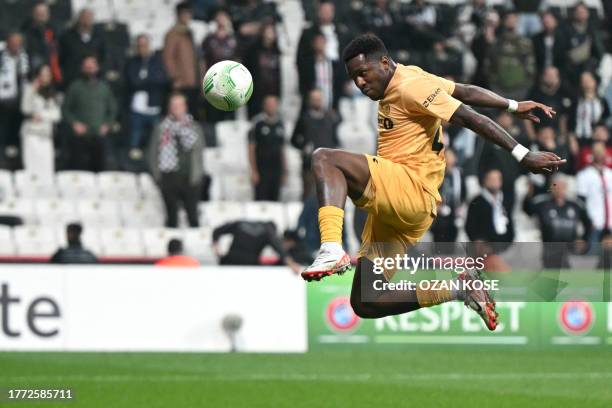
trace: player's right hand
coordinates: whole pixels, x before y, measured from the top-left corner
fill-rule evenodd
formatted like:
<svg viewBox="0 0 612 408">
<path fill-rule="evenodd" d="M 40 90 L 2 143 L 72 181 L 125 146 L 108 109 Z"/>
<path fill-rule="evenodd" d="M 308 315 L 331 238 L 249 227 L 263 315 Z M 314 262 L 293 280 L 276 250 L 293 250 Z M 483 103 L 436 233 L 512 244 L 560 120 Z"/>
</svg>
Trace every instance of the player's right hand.
<svg viewBox="0 0 612 408">
<path fill-rule="evenodd" d="M 528 152 L 520 163 L 531 172 L 537 174 L 547 174 L 558 171 L 559 167 L 567 162 L 567 159 L 562 159 L 554 153 L 550 152 Z"/>
<path fill-rule="evenodd" d="M 540 123 L 540 118 L 533 113 L 537 110 L 542 112 L 551 119 L 556 113 L 552 107 L 537 102 L 531 101 L 522 101 L 518 103 L 518 107 L 515 115 L 523 119 L 529 120 L 535 123 Z"/>
</svg>

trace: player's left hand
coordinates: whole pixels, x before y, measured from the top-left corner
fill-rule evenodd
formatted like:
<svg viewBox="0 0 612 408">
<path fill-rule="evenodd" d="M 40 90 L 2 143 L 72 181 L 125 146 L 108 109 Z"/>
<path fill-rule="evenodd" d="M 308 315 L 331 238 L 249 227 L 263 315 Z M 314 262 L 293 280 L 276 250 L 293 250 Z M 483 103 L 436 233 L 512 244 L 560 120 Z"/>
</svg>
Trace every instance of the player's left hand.
<svg viewBox="0 0 612 408">
<path fill-rule="evenodd" d="M 566 159 L 562 159 L 554 153 L 550 152 L 528 152 L 520 163 L 534 174 L 549 174 L 558 171 L 559 167 L 568 161 Z"/>
<path fill-rule="evenodd" d="M 551 107 L 537 102 L 531 101 L 522 101 L 518 103 L 518 109 L 514 114 L 519 117 L 523 119 L 529 120 L 535 123 L 540 123 L 540 118 L 533 113 L 537 110 L 543 111 L 542 112 L 551 119 L 557 112 Z"/>
</svg>

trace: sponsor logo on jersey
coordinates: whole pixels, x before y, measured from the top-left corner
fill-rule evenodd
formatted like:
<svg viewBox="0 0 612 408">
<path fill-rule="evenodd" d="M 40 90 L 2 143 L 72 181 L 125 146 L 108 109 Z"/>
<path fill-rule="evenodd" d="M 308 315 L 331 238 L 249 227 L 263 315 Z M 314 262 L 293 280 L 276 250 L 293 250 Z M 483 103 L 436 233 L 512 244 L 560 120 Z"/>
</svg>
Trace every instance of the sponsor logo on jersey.
<svg viewBox="0 0 612 408">
<path fill-rule="evenodd" d="M 433 101 L 442 90 L 440 89 L 442 88 L 437 88 L 432 94 L 428 96 L 426 100 L 422 103 L 423 107 L 427 108 Z"/>
</svg>

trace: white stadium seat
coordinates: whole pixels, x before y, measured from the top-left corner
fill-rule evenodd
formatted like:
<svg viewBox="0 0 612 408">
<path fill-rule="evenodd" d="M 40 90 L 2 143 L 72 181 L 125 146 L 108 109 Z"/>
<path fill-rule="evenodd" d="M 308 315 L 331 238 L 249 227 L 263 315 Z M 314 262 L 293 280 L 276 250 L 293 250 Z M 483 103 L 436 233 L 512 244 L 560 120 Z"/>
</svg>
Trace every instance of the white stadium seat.
<svg viewBox="0 0 612 408">
<path fill-rule="evenodd" d="M 158 186 L 151 175 L 147 173 L 140 173 L 138 177 L 138 182 L 140 193 L 144 200 L 153 202 L 161 208 L 163 208 L 163 202 L 161 193 Z"/>
<path fill-rule="evenodd" d="M 119 203 L 120 213 L 122 221 L 122 225 L 125 227 L 141 228 L 148 227 L 159 227 L 163 226 L 165 216 L 163 210 L 155 203 L 150 200 L 143 200 L 141 201 L 123 201 Z"/>
<path fill-rule="evenodd" d="M 15 189 L 14 189 L 12 173 L 6 170 L 0 170 L 0 202 L 6 199 L 11 198 L 15 196 Z"/>
<path fill-rule="evenodd" d="M 82 171 L 63 171 L 57 173 L 56 178 L 57 186 L 62 197 L 81 200 L 91 200 L 99 198 L 99 192 L 96 174 L 92 172 Z"/>
<path fill-rule="evenodd" d="M 298 220 L 301 214 L 303 207 L 303 202 L 299 201 L 295 201 L 293 202 L 289 202 L 284 204 L 285 212 L 285 225 L 287 229 L 296 229 L 298 224 Z"/>
<path fill-rule="evenodd" d="M 141 234 L 140 230 L 135 229 L 113 228 L 99 229 L 104 256 L 111 257 L 142 257 L 146 255 L 143 247 Z"/>
<path fill-rule="evenodd" d="M 64 226 L 69 223 L 79 220 L 74 203 L 73 201 L 56 198 L 52 198 L 50 199 L 39 199 L 34 201 L 34 210 L 37 219 L 37 223 L 42 226 Z"/>
<path fill-rule="evenodd" d="M 233 120 L 231 121 L 221 121 L 216 124 L 216 135 L 219 146 L 223 148 L 229 148 L 235 151 L 242 149 L 246 151 L 248 143 L 248 135 L 251 125 L 249 121 L 243 121 Z"/>
<path fill-rule="evenodd" d="M 137 178 L 133 173 L 125 172 L 110 171 L 97 174 L 99 191 L 103 198 L 117 200 L 138 200 L 140 197 L 140 192 L 138 188 Z"/>
<path fill-rule="evenodd" d="M 212 246 L 212 232 L 211 228 L 202 227 L 198 228 L 193 228 L 185 229 L 183 233 L 184 241 L 184 249 L 186 254 L 200 259 L 203 263 L 210 264 L 216 263 L 216 256 L 213 251 Z"/>
<path fill-rule="evenodd" d="M 172 239 L 178 239 L 183 240 L 183 235 L 182 230 L 169 228 L 148 228 L 142 230 L 142 235 L 145 252 L 148 257 L 163 257 L 168 254 L 167 250 L 168 242 Z"/>
<path fill-rule="evenodd" d="M 98 227 L 102 228 L 119 227 L 121 224 L 121 218 L 119 215 L 118 201 L 100 200 L 79 200 L 76 204 L 79 217 L 80 220 L 83 225 L 89 227 Z"/>
<path fill-rule="evenodd" d="M 1 202 L 0 203 L 0 214 L 7 216 L 11 216 L 20 217 L 25 224 L 35 224 L 37 220 L 34 210 L 33 202 L 29 199 L 17 198 L 10 198 Z"/>
<path fill-rule="evenodd" d="M 22 226 L 18 226 L 13 229 L 13 233 L 17 254 L 23 256 L 51 256 L 58 249 L 59 245 L 56 233 L 54 228 L 46 227 Z"/>
<path fill-rule="evenodd" d="M 252 221 L 270 221 L 274 222 L 277 228 L 277 231 L 280 235 L 285 229 L 285 213 L 283 203 L 259 201 L 261 202 L 250 202 L 245 204 L 246 219 Z"/>
<path fill-rule="evenodd" d="M 229 201 L 249 201 L 253 199 L 253 189 L 248 174 L 241 175 L 229 175 L 216 178 L 221 179 L 222 183 L 221 183 L 223 191 L 222 194 L 223 199 Z"/>
<path fill-rule="evenodd" d="M 11 256 L 15 254 L 15 249 L 14 245 L 13 240 L 12 228 L 4 225 L 0 225 L 0 256 Z"/>
<path fill-rule="evenodd" d="M 15 188 L 18 195 L 23 198 L 29 198 L 33 199 L 44 198 L 50 198 L 57 197 L 57 190 L 52 177 L 46 178 L 47 177 L 42 178 L 38 175 L 24 171 L 26 170 L 19 170 L 14 173 L 15 183 Z"/>
<path fill-rule="evenodd" d="M 201 224 L 213 228 L 217 227 L 228 222 L 245 219 L 245 213 L 244 204 L 237 202 L 218 201 L 214 202 L 200 203 L 200 216 Z"/>
</svg>

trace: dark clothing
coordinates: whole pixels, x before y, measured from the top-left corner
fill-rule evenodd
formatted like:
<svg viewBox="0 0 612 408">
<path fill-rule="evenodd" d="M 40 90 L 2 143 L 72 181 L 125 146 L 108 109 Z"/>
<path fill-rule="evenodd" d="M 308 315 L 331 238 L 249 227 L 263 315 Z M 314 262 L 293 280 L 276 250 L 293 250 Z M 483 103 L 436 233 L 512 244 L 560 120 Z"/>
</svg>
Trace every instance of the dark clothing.
<svg viewBox="0 0 612 408">
<path fill-rule="evenodd" d="M 253 94 L 248 104 L 248 110 L 250 117 L 262 111 L 263 97 L 267 95 L 281 96 L 281 54 L 277 45 L 270 48 L 265 48 L 260 42 L 253 47 L 249 48 L 245 57 L 245 65 L 252 74 L 254 87 Z"/>
<path fill-rule="evenodd" d="M 563 36 L 559 30 L 556 30 L 555 33 L 549 36 L 544 31 L 532 37 L 532 41 L 536 64 L 538 75 L 538 77 L 547 66 L 554 66 L 562 70 L 565 56 L 564 55 L 565 51 L 563 42 L 564 40 Z M 547 45 L 547 40 L 550 43 Z"/>
<path fill-rule="evenodd" d="M 107 156 L 110 150 L 107 145 L 109 140 L 104 136 L 95 135 L 85 136 L 74 134 L 70 128 L 68 140 L 69 141 L 68 162 L 68 168 L 72 170 L 80 170 L 96 172 L 101 172 L 106 170 Z"/>
<path fill-rule="evenodd" d="M 200 194 L 200 187 L 198 184 L 190 185 L 188 175 L 177 172 L 172 173 L 161 173 L 160 188 L 165 205 L 166 211 L 166 221 L 165 226 L 169 228 L 178 228 L 178 218 L 179 202 L 182 202 L 187 215 L 188 221 L 190 227 L 199 227 L 198 212 L 198 205 Z"/>
<path fill-rule="evenodd" d="M 208 68 L 217 63 L 224 60 L 230 60 L 235 59 L 237 43 L 235 36 L 230 34 L 226 36 L 220 36 L 216 33 L 212 33 L 204 39 L 202 46 L 202 56 Z"/>
<path fill-rule="evenodd" d="M 591 23 L 585 27 L 578 26 L 575 24 L 566 24 L 563 33 L 563 41 L 565 52 L 565 57 L 564 64 L 560 67 L 564 73 L 569 85 L 576 89 L 578 88 L 579 78 L 582 72 L 586 70 L 596 70 L 601 59 L 605 53 L 605 49 L 597 32 Z"/>
<path fill-rule="evenodd" d="M 306 56 L 302 64 L 298 65 L 299 87 L 300 92 L 305 101 L 310 91 L 314 89 L 320 88 L 317 83 L 316 62 L 314 56 Z M 331 61 L 331 74 L 332 78 L 330 83 L 332 95 L 331 108 L 337 109 L 340 97 L 342 94 L 344 84 L 347 78 L 344 64 L 338 61 Z"/>
<path fill-rule="evenodd" d="M 39 67 L 46 64 L 50 66 L 52 71 L 53 77 L 56 82 L 61 82 L 61 69 L 59 63 L 59 56 L 57 32 L 52 26 L 48 24 L 44 26 L 37 26 L 32 22 L 28 22 L 23 29 L 26 50 L 28 54 L 32 71 L 34 71 Z"/>
<path fill-rule="evenodd" d="M 93 264 L 98 263 L 98 259 L 96 257 L 93 253 L 86 249 L 80 244 L 70 244 L 65 248 L 59 249 L 52 257 L 49 262 L 57 264 Z"/>
<path fill-rule="evenodd" d="M 90 80 L 82 78 L 74 81 L 67 90 L 63 106 L 63 116 L 66 122 L 71 125 L 75 122 L 82 122 L 89 128 L 85 137 L 98 135 L 99 129 L 102 125 L 110 125 L 115 121 L 117 113 L 117 106 L 115 98 L 109 85 L 104 80 Z"/>
<path fill-rule="evenodd" d="M 580 238 L 587 240 L 590 234 L 591 228 L 591 222 L 585 209 L 581 202 L 567 201 L 559 207 L 550 194 L 542 194 L 530 200 L 526 199 L 524 203 L 524 210 L 529 215 L 535 215 L 538 219 L 542 237 L 543 244 L 543 264 L 544 268 L 568 268 L 569 264 L 567 256 L 571 249 L 569 244 L 579 238 L 577 232 L 579 223 L 582 224 L 584 232 Z"/>
<path fill-rule="evenodd" d="M 221 236 L 228 234 L 233 235 L 233 240 L 229 251 L 220 260 L 220 265 L 260 265 L 259 258 L 264 248 L 269 245 L 279 254 L 282 259 L 285 259 L 287 255 L 280 240 L 276 235 L 276 230 L 272 223 L 261 222 L 237 221 L 220 226 L 213 231 L 213 242 L 216 243 Z"/>
<path fill-rule="evenodd" d="M 551 118 L 538 109 L 533 113 L 540 119 L 540 123 L 533 123 L 534 128 L 537 130 L 543 127 L 551 127 L 558 131 L 560 130 L 560 118 L 567 115 L 567 110 L 571 105 L 571 100 L 560 87 L 553 93 L 543 91 L 540 86 L 535 86 L 529 93 L 526 99 L 539 102 L 551 107 L 558 113 Z"/>
<path fill-rule="evenodd" d="M 249 143 L 255 144 L 255 161 L 260 178 L 259 182 L 255 187 L 255 199 L 258 201 L 278 201 L 279 197 L 283 168 L 284 130 L 283 123 L 278 119 L 271 120 L 263 113 L 254 117 L 252 127 L 249 133 Z"/>
<path fill-rule="evenodd" d="M 592 134 L 595 126 L 601 124 L 605 124 L 610 116 L 610 108 L 605 98 L 596 97 L 592 99 L 579 98 L 571 102 L 571 105 L 568 109 L 568 131 L 575 134 L 579 143 L 581 146 L 590 145 L 592 142 Z"/>
<path fill-rule="evenodd" d="M 63 84 L 66 89 L 71 82 L 79 78 L 81 71 L 81 63 L 85 56 L 93 54 L 97 57 L 98 61 L 104 61 L 105 55 L 104 43 L 102 37 L 96 30 L 92 30 L 91 36 L 83 36 L 78 32 L 76 28 L 71 28 L 62 35 L 60 39 L 59 58 L 62 71 Z"/>
<path fill-rule="evenodd" d="M 456 212 L 466 197 L 466 193 L 465 180 L 459 168 L 454 168 L 447 172 L 440 188 L 440 194 L 442 198 L 442 202 L 438 209 L 437 216 L 432 225 L 431 230 L 434 237 L 434 242 L 453 242 L 457 239 L 458 230 L 455 223 L 457 217 Z"/>
<path fill-rule="evenodd" d="M 508 220 L 506 232 L 502 234 L 496 232 L 493 221 L 493 207 L 482 195 L 478 195 L 469 205 L 465 228 L 467 235 L 471 241 L 475 241 L 479 240 L 488 242 L 499 243 L 509 243 L 513 241 L 514 237 L 513 219 L 506 214 Z"/>
<path fill-rule="evenodd" d="M 125 72 L 126 86 L 129 97 L 128 100 L 130 104 L 135 93 L 139 91 L 143 91 L 147 93 L 149 107 L 162 107 L 169 82 L 161 56 L 158 52 L 145 59 L 139 56 L 135 56 L 129 59 L 126 65 Z"/>
</svg>

